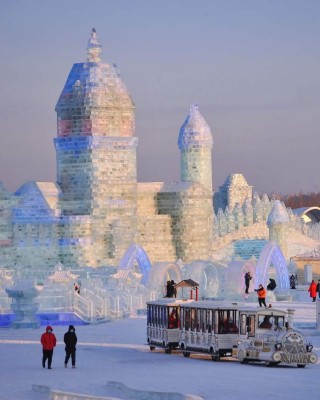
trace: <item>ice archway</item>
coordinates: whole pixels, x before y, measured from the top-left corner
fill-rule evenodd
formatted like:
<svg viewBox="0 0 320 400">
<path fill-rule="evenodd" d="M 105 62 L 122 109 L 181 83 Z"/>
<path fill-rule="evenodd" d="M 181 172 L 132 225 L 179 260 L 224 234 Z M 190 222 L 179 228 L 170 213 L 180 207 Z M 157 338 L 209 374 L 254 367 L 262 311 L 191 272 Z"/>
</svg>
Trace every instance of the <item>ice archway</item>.
<svg viewBox="0 0 320 400">
<path fill-rule="evenodd" d="M 277 244 L 273 241 L 269 241 L 264 247 L 260 255 L 256 268 L 256 278 L 255 282 L 256 288 L 260 283 L 266 285 L 268 269 L 272 263 L 276 270 L 277 275 L 278 287 L 280 289 L 290 289 L 289 280 L 289 276 L 285 259 L 281 250 Z"/>
<path fill-rule="evenodd" d="M 141 279 L 142 284 L 146 286 L 147 282 L 148 282 L 149 272 L 151 268 L 151 263 L 148 256 L 144 249 L 140 246 L 136 244 L 131 244 L 123 256 L 120 262 L 119 266 L 119 270 L 128 270 L 133 268 L 135 262 L 137 262 L 140 271 L 143 275 L 142 281 Z"/>
<path fill-rule="evenodd" d="M 148 282 L 148 287 L 150 290 L 154 290 L 164 295 L 165 295 L 165 287 L 168 280 L 174 280 L 177 284 L 182 280 L 181 275 L 181 270 L 179 262 L 160 262 L 153 264 L 153 265 L 150 271 Z"/>
</svg>

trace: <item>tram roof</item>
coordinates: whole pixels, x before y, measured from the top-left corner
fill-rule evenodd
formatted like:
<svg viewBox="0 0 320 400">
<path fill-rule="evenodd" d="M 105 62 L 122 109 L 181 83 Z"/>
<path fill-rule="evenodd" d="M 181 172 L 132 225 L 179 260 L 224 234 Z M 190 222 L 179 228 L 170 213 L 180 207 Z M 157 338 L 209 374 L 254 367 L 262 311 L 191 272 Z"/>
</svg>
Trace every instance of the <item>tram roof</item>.
<svg viewBox="0 0 320 400">
<path fill-rule="evenodd" d="M 188 303 L 183 303 L 179 305 L 182 307 L 203 308 L 204 309 L 227 310 L 238 310 L 242 312 L 249 313 L 268 315 L 276 314 L 279 315 L 286 315 L 288 311 L 272 308 L 267 308 L 267 309 L 254 305 L 251 306 L 246 303 L 235 302 L 215 301 L 207 300 L 209 301 L 203 300 L 205 301 L 194 301 L 192 304 Z"/>
<path fill-rule="evenodd" d="M 184 304 L 186 303 L 181 304 L 181 307 L 185 307 L 183 306 L 196 308 L 217 309 L 238 309 L 242 307 L 240 306 L 245 306 L 245 304 L 243 303 L 220 301 L 204 300 L 202 301 L 195 301 L 191 304 Z"/>
<path fill-rule="evenodd" d="M 147 301 L 147 305 L 151 305 L 170 306 L 181 306 L 181 304 L 188 304 L 192 302 L 195 302 L 195 300 L 187 299 L 187 300 L 172 298 L 164 298 L 160 299 L 152 301 Z"/>
</svg>

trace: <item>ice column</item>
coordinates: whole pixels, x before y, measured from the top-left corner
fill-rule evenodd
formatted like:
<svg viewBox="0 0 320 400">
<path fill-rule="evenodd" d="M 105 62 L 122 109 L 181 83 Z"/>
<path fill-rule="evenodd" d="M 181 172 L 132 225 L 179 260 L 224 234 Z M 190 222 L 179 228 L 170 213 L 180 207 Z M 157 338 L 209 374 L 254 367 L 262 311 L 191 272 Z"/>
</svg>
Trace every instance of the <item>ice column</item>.
<svg viewBox="0 0 320 400">
<path fill-rule="evenodd" d="M 213 144 L 212 134 L 209 126 L 201 114 L 197 105 L 192 105 L 188 116 L 180 129 L 178 144 L 181 154 L 181 182 L 198 182 L 208 189 L 212 192 L 212 161 L 211 152 Z"/>
</svg>

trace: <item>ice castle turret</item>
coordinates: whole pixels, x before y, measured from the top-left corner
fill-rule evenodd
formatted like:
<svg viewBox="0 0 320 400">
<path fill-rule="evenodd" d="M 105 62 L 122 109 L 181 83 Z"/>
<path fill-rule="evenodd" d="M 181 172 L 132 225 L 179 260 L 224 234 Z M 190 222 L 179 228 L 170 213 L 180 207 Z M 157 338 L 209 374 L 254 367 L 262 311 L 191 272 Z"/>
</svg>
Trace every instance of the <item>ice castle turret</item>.
<svg viewBox="0 0 320 400">
<path fill-rule="evenodd" d="M 274 203 L 270 213 L 267 220 L 267 224 L 269 228 L 269 240 L 277 243 L 281 249 L 283 254 L 286 259 L 288 255 L 288 245 L 287 241 L 288 227 L 290 221 L 286 207 L 282 204 L 280 200 L 276 200 Z"/>
<path fill-rule="evenodd" d="M 60 209 L 63 216 L 87 216 L 91 217 L 91 244 L 86 244 L 94 253 L 97 265 L 117 262 L 135 238 L 136 224 L 136 189 L 137 185 L 136 158 L 137 139 L 135 135 L 135 108 L 127 89 L 119 74 L 116 65 L 101 62 L 101 48 L 95 29 L 92 29 L 87 48 L 87 61 L 73 65 L 56 106 L 58 131 L 55 141 L 57 164 L 57 182 L 61 189 Z M 70 217 L 70 226 L 65 236 L 72 237 L 74 222 L 74 218 Z M 68 264 L 66 251 L 63 261 Z M 76 228 L 74 234 L 77 238 L 79 234 Z"/>
<path fill-rule="evenodd" d="M 213 144 L 212 134 L 209 126 L 201 114 L 197 105 L 192 105 L 188 116 L 182 126 L 179 133 L 178 144 L 181 154 L 181 182 L 197 182 L 201 184 L 212 192 L 212 159 L 211 152 Z"/>
</svg>

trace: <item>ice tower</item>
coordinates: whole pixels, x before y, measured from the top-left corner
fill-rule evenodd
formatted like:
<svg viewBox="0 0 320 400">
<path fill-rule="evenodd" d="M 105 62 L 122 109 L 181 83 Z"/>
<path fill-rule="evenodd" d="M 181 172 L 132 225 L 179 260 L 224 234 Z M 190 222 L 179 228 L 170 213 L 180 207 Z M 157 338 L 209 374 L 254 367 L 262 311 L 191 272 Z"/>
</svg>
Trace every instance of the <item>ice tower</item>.
<svg viewBox="0 0 320 400">
<path fill-rule="evenodd" d="M 269 240 L 276 242 L 281 249 L 284 256 L 286 259 L 288 256 L 288 245 L 287 241 L 289 218 L 287 211 L 284 205 L 279 201 L 281 200 L 276 200 L 269 215 L 267 220 L 267 224 L 269 228 Z"/>
<path fill-rule="evenodd" d="M 197 105 L 192 105 L 190 108 L 190 113 L 181 127 L 178 140 L 178 144 L 181 154 L 181 182 L 197 182 L 202 184 L 206 188 L 212 192 L 212 161 L 211 152 L 213 144 L 213 140 L 210 128 L 201 114 Z"/>
<path fill-rule="evenodd" d="M 87 48 L 87 61 L 73 65 L 56 106 L 57 118 L 57 137 L 55 141 L 57 164 L 57 182 L 61 188 L 60 207 L 62 216 L 69 217 L 69 226 L 62 233 L 66 241 L 79 238 L 84 225 L 80 222 L 85 222 L 87 231 L 83 245 L 89 253 L 86 263 L 99 265 L 110 264 L 115 265 L 135 238 L 136 224 L 136 189 L 137 185 L 136 162 L 137 139 L 135 135 L 135 108 L 125 85 L 120 76 L 115 64 L 101 62 L 101 48 L 95 29 L 92 29 Z M 65 252 L 61 252 L 62 261 L 68 263 L 67 257 L 73 257 L 71 247 L 66 246 Z"/>
</svg>

